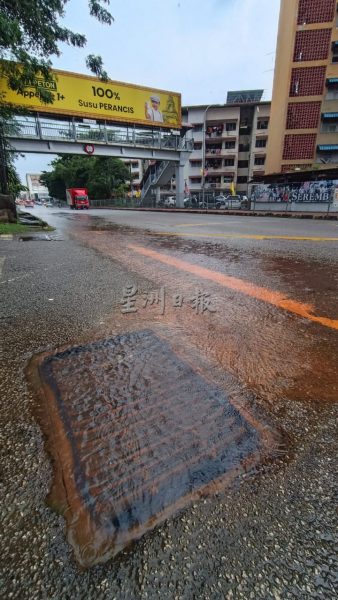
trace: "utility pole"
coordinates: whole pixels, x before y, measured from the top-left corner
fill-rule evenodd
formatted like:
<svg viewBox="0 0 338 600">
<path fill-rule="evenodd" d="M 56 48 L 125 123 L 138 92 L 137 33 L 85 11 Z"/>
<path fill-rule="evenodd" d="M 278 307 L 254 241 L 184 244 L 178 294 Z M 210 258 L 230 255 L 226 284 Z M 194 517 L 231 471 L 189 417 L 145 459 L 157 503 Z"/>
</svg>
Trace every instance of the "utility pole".
<svg viewBox="0 0 338 600">
<path fill-rule="evenodd" d="M 0 120 L 0 185 L 1 193 L 6 195 L 9 193 L 8 184 L 8 174 L 7 159 L 6 144 L 4 134 L 3 124 Z"/>
<path fill-rule="evenodd" d="M 207 111 L 214 105 L 208 105 L 204 111 L 203 122 L 202 146 L 202 202 L 204 205 L 205 195 L 205 152 L 206 130 L 206 121 Z"/>
</svg>

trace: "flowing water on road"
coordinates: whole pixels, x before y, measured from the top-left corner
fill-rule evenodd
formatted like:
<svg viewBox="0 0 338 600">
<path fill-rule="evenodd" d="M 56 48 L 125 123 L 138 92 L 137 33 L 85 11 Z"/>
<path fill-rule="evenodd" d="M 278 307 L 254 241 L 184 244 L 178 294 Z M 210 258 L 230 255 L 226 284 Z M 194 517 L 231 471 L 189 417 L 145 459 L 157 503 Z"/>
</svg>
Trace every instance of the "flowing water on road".
<svg viewBox="0 0 338 600">
<path fill-rule="evenodd" d="M 270 259 L 252 251 L 243 252 L 215 244 L 155 236 L 125 227 L 106 225 L 87 219 L 88 227 L 78 228 L 74 234 L 77 240 L 124 266 L 130 277 L 120 304 L 113 306 L 103 326 L 97 328 L 97 340 L 42 355 L 33 361 L 28 373 L 40 392 L 39 420 L 48 438 L 48 447 L 54 461 L 55 477 L 49 500 L 66 517 L 69 540 L 81 565 L 88 566 L 106 560 L 161 521 L 204 493 L 212 493 L 245 473 L 251 473 L 263 462 L 286 450 L 286 438 L 267 423 L 284 411 L 284 401 L 322 403 L 337 400 L 336 319 L 335 285 L 326 285 L 325 303 L 319 296 L 319 284 L 323 277 L 302 261 Z M 150 285 L 138 290 L 134 274 L 143 276 Z M 293 443 L 289 438 L 287 448 L 289 456 Z"/>
</svg>

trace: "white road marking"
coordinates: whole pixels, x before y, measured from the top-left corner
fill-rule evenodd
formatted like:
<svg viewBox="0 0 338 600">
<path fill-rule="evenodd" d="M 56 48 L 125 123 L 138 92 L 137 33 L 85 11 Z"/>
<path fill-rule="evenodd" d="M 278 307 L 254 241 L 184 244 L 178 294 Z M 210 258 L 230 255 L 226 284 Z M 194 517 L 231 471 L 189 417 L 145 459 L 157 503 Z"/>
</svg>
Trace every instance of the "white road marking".
<svg viewBox="0 0 338 600">
<path fill-rule="evenodd" d="M 5 261 L 5 257 L 0 257 L 0 278 L 1 278 L 3 267 Z"/>
</svg>

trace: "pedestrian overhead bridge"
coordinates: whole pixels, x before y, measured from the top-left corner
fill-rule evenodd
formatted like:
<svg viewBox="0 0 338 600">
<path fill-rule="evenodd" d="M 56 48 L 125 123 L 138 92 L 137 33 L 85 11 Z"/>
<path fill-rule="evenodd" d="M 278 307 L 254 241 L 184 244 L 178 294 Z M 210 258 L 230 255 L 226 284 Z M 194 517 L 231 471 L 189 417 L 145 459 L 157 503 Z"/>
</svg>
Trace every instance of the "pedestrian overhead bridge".
<svg viewBox="0 0 338 600">
<path fill-rule="evenodd" d="M 191 132 L 188 128 L 174 129 L 128 124 L 114 123 L 89 119 L 65 118 L 50 117 L 34 114 L 16 117 L 4 125 L 4 134 L 8 141 L 13 152 L 28 153 L 65 154 L 105 156 L 156 161 L 161 176 L 159 181 L 152 179 L 151 183 L 152 187 L 168 183 L 174 172 L 176 177 L 177 205 L 183 205 L 184 189 L 184 182 L 183 169 L 186 161 L 193 148 L 193 141 Z"/>
</svg>

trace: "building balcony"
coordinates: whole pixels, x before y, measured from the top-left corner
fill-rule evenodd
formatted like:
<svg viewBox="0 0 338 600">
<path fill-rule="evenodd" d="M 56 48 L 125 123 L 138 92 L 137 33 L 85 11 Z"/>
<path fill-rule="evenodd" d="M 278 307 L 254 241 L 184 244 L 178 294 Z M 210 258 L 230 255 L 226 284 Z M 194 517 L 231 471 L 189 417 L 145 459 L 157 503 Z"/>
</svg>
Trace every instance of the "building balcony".
<svg viewBox="0 0 338 600">
<path fill-rule="evenodd" d="M 237 153 L 236 152 L 236 148 L 232 149 L 222 149 L 210 150 L 206 147 L 206 158 L 218 158 L 225 157 L 229 158 L 232 157 L 236 157 Z"/>
<path fill-rule="evenodd" d="M 217 176 L 228 176 L 233 174 L 236 169 L 235 165 L 230 167 L 220 167 L 219 169 L 215 170 L 207 169 L 208 173 L 208 177 Z"/>
<path fill-rule="evenodd" d="M 222 150 L 221 148 L 213 149 L 206 147 L 205 153 L 206 157 L 214 158 L 221 157 L 222 155 Z"/>
<path fill-rule="evenodd" d="M 336 133 L 338 130 L 338 112 L 323 112 L 321 118 L 322 122 L 321 127 L 321 133 Z"/>
<path fill-rule="evenodd" d="M 191 166 L 190 164 L 189 169 L 189 176 L 201 176 L 202 166 Z"/>
<path fill-rule="evenodd" d="M 264 137 L 266 138 L 268 133 L 268 129 L 255 129 L 253 133 L 256 137 Z"/>
</svg>

